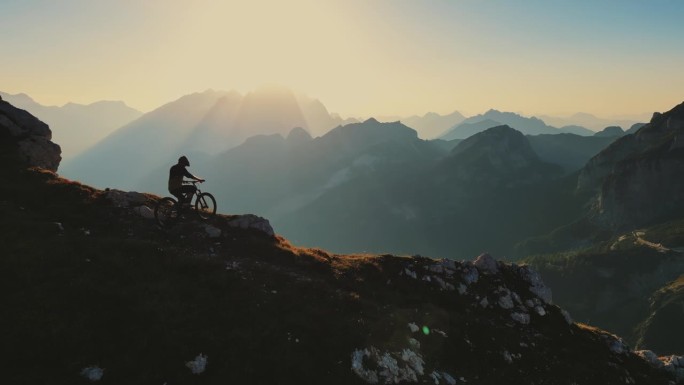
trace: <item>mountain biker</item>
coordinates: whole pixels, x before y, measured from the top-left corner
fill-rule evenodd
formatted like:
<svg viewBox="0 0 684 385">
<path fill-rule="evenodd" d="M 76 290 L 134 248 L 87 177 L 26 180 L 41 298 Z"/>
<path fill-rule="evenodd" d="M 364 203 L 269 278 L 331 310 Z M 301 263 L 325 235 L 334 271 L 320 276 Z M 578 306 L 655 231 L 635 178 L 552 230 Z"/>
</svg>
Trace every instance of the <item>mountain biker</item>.
<svg viewBox="0 0 684 385">
<path fill-rule="evenodd" d="M 203 183 L 205 180 L 191 174 L 186 168 L 190 166 L 189 161 L 186 156 L 182 156 L 178 159 L 178 163 L 171 167 L 169 176 L 168 187 L 169 192 L 177 198 L 178 198 L 179 203 L 185 204 L 189 204 L 193 195 L 197 189 L 194 185 L 183 185 L 183 178 L 186 177 Z"/>
</svg>

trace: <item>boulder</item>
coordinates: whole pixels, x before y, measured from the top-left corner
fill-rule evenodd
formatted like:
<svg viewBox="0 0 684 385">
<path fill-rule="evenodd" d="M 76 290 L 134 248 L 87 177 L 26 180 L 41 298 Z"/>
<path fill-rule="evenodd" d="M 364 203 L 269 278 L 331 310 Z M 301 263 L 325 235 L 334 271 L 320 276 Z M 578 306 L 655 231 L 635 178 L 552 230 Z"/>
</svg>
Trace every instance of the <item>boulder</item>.
<svg viewBox="0 0 684 385">
<path fill-rule="evenodd" d="M 20 157 L 28 167 L 40 167 L 55 172 L 57 171 L 61 158 L 61 148 L 56 144 L 51 142 L 52 134 L 47 124 L 41 121 L 26 111 L 19 109 L 0 99 L 0 137 L 7 137 L 16 143 L 16 150 Z"/>
<path fill-rule="evenodd" d="M 477 257 L 473 264 L 479 269 L 483 272 L 492 274 L 496 274 L 499 270 L 497 261 L 488 254 L 484 253 Z"/>
<path fill-rule="evenodd" d="M 105 198 L 112 202 L 116 207 L 134 207 L 146 204 L 150 200 L 147 195 L 137 192 L 127 192 L 119 190 L 114 189 L 110 189 L 105 191 Z"/>
<path fill-rule="evenodd" d="M 245 229 L 254 229 L 265 233 L 268 235 L 273 236 L 275 233 L 268 220 L 264 218 L 251 214 L 244 214 L 246 215 L 241 215 L 230 220 L 226 223 L 230 226 Z"/>
</svg>

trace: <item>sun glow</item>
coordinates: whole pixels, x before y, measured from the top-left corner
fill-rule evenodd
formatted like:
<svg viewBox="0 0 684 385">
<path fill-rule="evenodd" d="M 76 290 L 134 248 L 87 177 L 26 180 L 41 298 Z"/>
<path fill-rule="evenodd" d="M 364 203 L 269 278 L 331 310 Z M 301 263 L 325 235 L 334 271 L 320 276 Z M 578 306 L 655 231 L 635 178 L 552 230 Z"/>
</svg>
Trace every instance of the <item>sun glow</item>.
<svg viewBox="0 0 684 385">
<path fill-rule="evenodd" d="M 0 44 L 4 54 L 0 66 L 0 91 L 12 93 L 25 92 L 42 104 L 88 103 L 100 100 L 122 100 L 145 112 L 182 96 L 207 89 L 236 90 L 244 94 L 268 82 L 287 86 L 321 100 L 333 111 L 346 116 L 411 115 L 432 111 L 445 114 L 457 110 L 470 115 L 493 108 L 530 114 L 586 111 L 597 114 L 642 113 L 662 110 L 681 101 L 684 79 L 677 70 L 684 65 L 683 29 L 678 21 L 683 6 L 673 3 L 624 1 L 630 6 L 608 6 L 593 2 L 578 2 L 563 9 L 553 2 L 392 1 L 388 0 L 290 1 L 149 0 L 144 2 L 71 0 L 62 2 L 31 2 L 8 0 L 0 2 Z"/>
</svg>

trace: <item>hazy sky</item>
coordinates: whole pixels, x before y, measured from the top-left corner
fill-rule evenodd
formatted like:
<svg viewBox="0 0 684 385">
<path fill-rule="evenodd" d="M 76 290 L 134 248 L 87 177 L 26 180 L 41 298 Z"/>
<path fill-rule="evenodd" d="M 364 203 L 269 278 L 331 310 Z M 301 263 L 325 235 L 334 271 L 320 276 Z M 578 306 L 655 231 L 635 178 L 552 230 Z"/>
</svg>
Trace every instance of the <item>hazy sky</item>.
<svg viewBox="0 0 684 385">
<path fill-rule="evenodd" d="M 100 100 L 121 100 L 145 112 L 186 94 L 209 89 L 248 91 L 268 82 L 284 85 L 321 100 L 329 109 L 345 116 L 462 112 L 472 114 L 492 108 L 529 114 L 563 114 L 581 111 L 607 116 L 667 110 L 684 99 L 684 0 L 487 0 L 438 1 L 362 0 L 273 1 L 149 0 L 0 0 L 0 90 L 11 93 L 25 92 L 42 104 L 88 103 Z"/>
</svg>

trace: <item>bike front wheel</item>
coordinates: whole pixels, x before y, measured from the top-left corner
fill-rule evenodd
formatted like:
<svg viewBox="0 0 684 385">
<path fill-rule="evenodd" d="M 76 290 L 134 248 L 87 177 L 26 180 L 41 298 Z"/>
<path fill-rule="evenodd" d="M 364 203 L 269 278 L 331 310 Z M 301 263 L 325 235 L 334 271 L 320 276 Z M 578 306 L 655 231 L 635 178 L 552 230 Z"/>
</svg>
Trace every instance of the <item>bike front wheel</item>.
<svg viewBox="0 0 684 385">
<path fill-rule="evenodd" d="M 178 219 L 179 215 L 177 203 L 174 199 L 169 197 L 165 197 L 158 202 L 155 208 L 154 213 L 155 219 L 158 225 L 164 228 L 168 228 L 174 225 Z"/>
<path fill-rule="evenodd" d="M 195 208 L 197 212 L 199 217 L 203 219 L 208 219 L 216 213 L 216 202 L 214 197 L 209 193 L 201 193 L 197 198 L 195 202 Z"/>
</svg>

